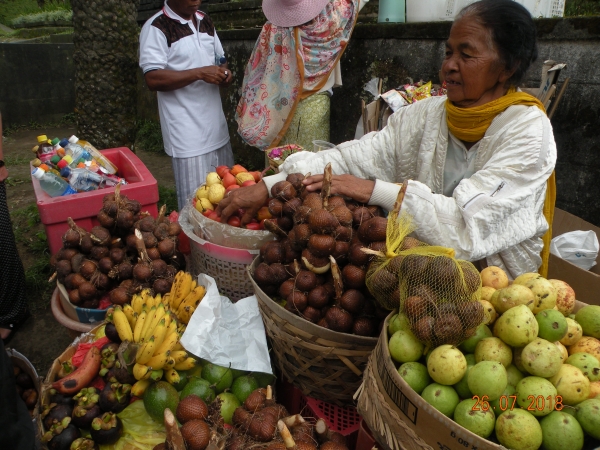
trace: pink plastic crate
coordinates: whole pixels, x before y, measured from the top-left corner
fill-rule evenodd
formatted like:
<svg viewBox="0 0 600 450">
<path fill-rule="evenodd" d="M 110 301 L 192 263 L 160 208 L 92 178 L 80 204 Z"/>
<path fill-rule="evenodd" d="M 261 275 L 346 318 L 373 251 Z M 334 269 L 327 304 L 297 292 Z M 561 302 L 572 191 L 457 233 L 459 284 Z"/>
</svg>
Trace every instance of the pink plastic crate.
<svg viewBox="0 0 600 450">
<path fill-rule="evenodd" d="M 380 450 L 381 447 L 379 445 L 374 439 L 370 430 L 363 420 L 361 419 L 360 425 L 357 438 L 355 450 Z"/>
<path fill-rule="evenodd" d="M 96 217 L 102 206 L 102 200 L 105 195 L 114 192 L 114 188 L 110 188 L 53 198 L 47 195 L 41 188 L 37 179 L 32 176 L 32 181 L 36 197 L 38 209 L 42 223 L 44 224 L 51 254 L 55 254 L 62 246 L 62 236 L 68 228 L 67 218 L 71 217 L 79 226 L 89 231 L 94 226 L 98 224 Z M 118 167 L 118 174 L 126 180 L 128 184 L 121 186 L 121 193 L 131 199 L 139 201 L 142 206 L 142 211 L 147 211 L 156 218 L 158 213 L 157 204 L 159 198 L 157 181 L 139 158 L 126 147 L 102 150 L 103 154 Z"/>
<path fill-rule="evenodd" d="M 301 391 L 290 383 L 283 381 L 278 381 L 277 386 L 277 401 L 282 403 L 291 414 L 301 414 L 304 418 L 316 420 L 323 419 L 331 430 L 339 433 L 346 437 L 347 447 L 351 450 L 355 450 L 360 427 L 361 417 L 353 406 L 342 407 L 303 395 Z"/>
</svg>

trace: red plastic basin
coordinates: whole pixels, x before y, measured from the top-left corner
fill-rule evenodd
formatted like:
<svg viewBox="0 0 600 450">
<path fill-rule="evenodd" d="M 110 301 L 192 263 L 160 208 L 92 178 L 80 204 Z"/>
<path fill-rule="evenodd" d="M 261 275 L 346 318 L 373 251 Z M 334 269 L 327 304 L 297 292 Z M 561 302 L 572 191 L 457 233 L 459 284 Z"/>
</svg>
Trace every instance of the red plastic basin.
<svg viewBox="0 0 600 450">
<path fill-rule="evenodd" d="M 94 226 L 98 224 L 96 217 L 103 204 L 104 195 L 114 192 L 114 188 L 108 188 L 61 197 L 50 197 L 42 190 L 37 179 L 32 176 L 32 181 L 36 197 L 38 209 L 41 220 L 45 227 L 50 250 L 53 255 L 62 247 L 62 236 L 68 228 L 67 218 L 71 217 L 77 225 L 89 231 Z M 139 201 L 142 206 L 142 211 L 147 211 L 156 218 L 158 213 L 157 204 L 159 198 L 157 181 L 139 158 L 126 147 L 102 150 L 103 154 L 118 167 L 118 174 L 126 180 L 128 184 L 121 186 L 121 193 L 131 199 Z"/>
</svg>

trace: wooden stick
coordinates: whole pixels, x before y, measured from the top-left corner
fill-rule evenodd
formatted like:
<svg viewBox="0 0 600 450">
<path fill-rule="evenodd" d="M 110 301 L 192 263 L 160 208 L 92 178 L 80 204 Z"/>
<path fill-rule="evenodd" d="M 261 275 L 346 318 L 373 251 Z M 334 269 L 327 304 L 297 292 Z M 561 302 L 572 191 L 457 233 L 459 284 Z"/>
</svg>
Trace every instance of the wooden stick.
<svg viewBox="0 0 600 450">
<path fill-rule="evenodd" d="M 363 134 L 367 134 L 369 132 L 369 128 L 367 116 L 368 116 L 367 111 L 365 100 L 361 99 L 361 103 L 363 127 Z"/>
<path fill-rule="evenodd" d="M 170 409 L 166 408 L 164 411 L 164 423 L 166 431 L 166 442 L 168 447 L 172 450 L 186 450 L 186 444 L 181 433 L 174 416 Z"/>
<path fill-rule="evenodd" d="M 557 95 L 552 104 L 549 112 L 548 113 L 548 117 L 550 120 L 553 116 L 564 94 L 569 83 L 570 79 L 568 76 L 564 81 L 560 89 L 559 90 Z"/>
</svg>

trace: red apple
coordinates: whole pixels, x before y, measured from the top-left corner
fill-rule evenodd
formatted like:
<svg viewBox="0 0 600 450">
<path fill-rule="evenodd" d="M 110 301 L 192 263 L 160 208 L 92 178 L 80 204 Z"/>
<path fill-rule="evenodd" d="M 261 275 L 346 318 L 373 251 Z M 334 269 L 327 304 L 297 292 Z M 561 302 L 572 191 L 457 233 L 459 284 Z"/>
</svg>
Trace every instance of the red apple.
<svg viewBox="0 0 600 450">
<path fill-rule="evenodd" d="M 240 173 L 243 172 L 248 172 L 247 169 L 240 165 L 236 164 L 231 168 L 230 173 L 235 176 Z"/>
<path fill-rule="evenodd" d="M 258 220 L 258 221 L 262 221 L 264 219 L 268 219 L 272 218 L 272 216 L 270 212 L 268 207 L 264 206 L 257 211 L 257 212 L 256 216 Z"/>
<path fill-rule="evenodd" d="M 241 223 L 241 219 L 239 217 L 235 216 L 232 216 L 227 220 L 227 224 L 231 226 L 238 227 L 240 227 Z"/>
<path fill-rule="evenodd" d="M 230 172 L 226 172 L 222 177 L 222 183 L 225 188 L 226 188 L 232 185 L 236 185 L 237 184 L 235 176 L 233 176 Z"/>
<path fill-rule="evenodd" d="M 235 189 L 239 189 L 240 187 L 240 186 L 236 184 L 232 184 L 234 185 L 231 185 L 227 187 L 225 192 L 227 193 Z"/>
<path fill-rule="evenodd" d="M 221 166 L 216 167 L 215 171 L 216 171 L 219 176 L 219 177 L 224 178 L 225 174 L 229 172 L 229 167 L 225 165 L 221 165 Z"/>
<path fill-rule="evenodd" d="M 252 186 L 250 185 L 254 185 L 257 183 L 253 180 L 248 180 L 244 182 L 241 185 L 241 187 Z"/>
<path fill-rule="evenodd" d="M 261 173 L 260 171 L 253 171 L 249 173 L 252 175 L 253 175 L 255 182 L 258 183 L 261 179 L 262 178 Z"/>
</svg>

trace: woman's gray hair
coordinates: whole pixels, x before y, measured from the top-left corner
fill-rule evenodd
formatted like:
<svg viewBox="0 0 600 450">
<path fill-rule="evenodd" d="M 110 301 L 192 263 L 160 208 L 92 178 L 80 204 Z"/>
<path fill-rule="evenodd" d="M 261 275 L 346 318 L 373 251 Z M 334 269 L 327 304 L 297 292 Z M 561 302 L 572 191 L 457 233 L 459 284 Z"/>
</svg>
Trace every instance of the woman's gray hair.
<svg viewBox="0 0 600 450">
<path fill-rule="evenodd" d="M 530 65 L 537 59 L 538 55 L 536 28 L 530 13 L 520 4 L 512 0 L 481 0 L 466 6 L 460 11 L 455 20 L 471 19 L 476 21 L 489 30 L 492 45 L 497 51 L 502 65 L 508 70 L 516 70 L 507 82 L 508 85 L 518 86 L 521 82 Z"/>
</svg>

